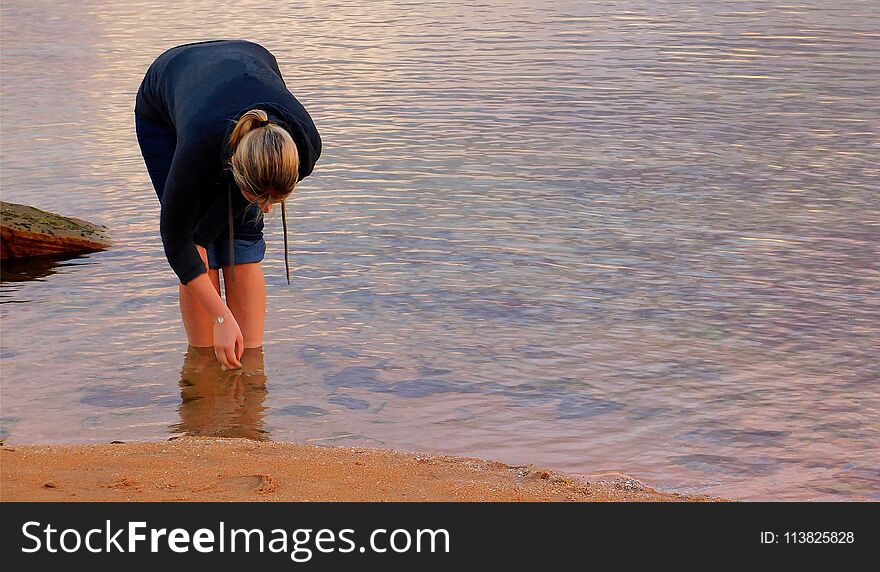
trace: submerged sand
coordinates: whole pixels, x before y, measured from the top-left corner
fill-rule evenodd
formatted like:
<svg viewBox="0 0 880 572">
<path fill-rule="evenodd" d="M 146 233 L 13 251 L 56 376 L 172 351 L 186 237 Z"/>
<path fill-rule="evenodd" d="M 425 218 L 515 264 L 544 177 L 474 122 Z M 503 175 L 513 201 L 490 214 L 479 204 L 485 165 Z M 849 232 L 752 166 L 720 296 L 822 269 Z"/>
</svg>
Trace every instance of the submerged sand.
<svg viewBox="0 0 880 572">
<path fill-rule="evenodd" d="M 438 455 L 418 455 L 378 449 L 318 446 L 233 439 L 187 437 L 165 442 L 65 446 L 51 445 L 3 446 L 0 450 L 0 498 L 4 501 L 712 501 L 711 497 L 658 492 L 622 475 L 569 476 L 533 466 L 511 466 L 498 462 Z"/>
</svg>

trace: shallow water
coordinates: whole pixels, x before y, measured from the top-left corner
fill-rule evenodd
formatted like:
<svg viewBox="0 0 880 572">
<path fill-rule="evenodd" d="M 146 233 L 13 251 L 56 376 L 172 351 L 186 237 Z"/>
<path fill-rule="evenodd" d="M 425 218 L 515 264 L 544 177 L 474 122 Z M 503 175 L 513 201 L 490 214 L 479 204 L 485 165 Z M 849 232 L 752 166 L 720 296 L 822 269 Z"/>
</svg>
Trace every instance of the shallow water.
<svg viewBox="0 0 880 572">
<path fill-rule="evenodd" d="M 543 2 L 442 3 L 415 8 L 402 3 L 320 2 L 294 7 L 203 0 L 172 10 L 163 2 L 2 3 L 2 198 L 108 225 L 117 244 L 108 251 L 48 265 L 4 266 L 2 289 L 2 437 L 8 442 L 99 442 L 161 439 L 184 432 L 440 452 L 546 466 L 575 473 L 624 471 L 660 488 L 752 499 L 880 499 L 880 409 L 877 341 L 880 337 L 878 110 L 880 106 L 880 10 L 876 2 Z M 220 37 L 242 37 L 260 42 L 275 53 L 290 88 L 310 110 L 325 140 L 324 156 L 291 203 L 292 287 L 285 283 L 279 216 L 267 219 L 269 307 L 264 355 L 240 378 L 219 372 L 187 350 L 176 301 L 177 283 L 162 254 L 156 201 L 135 141 L 132 113 L 136 88 L 151 60 L 171 45 Z"/>
</svg>

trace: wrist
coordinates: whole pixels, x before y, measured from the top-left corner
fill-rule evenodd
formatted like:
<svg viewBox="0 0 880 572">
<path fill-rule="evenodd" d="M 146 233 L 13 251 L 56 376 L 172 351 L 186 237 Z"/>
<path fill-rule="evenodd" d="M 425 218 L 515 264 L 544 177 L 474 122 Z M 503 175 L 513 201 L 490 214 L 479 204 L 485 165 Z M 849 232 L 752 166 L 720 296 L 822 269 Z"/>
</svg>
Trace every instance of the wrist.
<svg viewBox="0 0 880 572">
<path fill-rule="evenodd" d="M 233 317 L 231 311 L 227 310 L 218 314 L 213 314 L 212 320 L 214 325 L 220 325 Z"/>
</svg>

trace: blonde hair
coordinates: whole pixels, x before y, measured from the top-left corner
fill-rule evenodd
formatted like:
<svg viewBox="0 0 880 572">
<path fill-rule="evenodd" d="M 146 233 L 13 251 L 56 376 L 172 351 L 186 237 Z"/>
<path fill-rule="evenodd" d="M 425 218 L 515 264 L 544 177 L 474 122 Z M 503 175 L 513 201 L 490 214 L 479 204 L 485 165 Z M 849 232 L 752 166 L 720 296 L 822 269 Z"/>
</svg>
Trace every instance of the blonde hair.
<svg viewBox="0 0 880 572">
<path fill-rule="evenodd" d="M 229 143 L 233 159 L 231 169 L 234 180 L 240 189 L 252 196 L 258 198 L 258 202 L 280 202 L 292 194 L 298 181 L 300 160 L 297 147 L 289 132 L 279 125 L 270 123 L 266 111 L 259 109 L 253 109 L 244 113 L 237 122 L 230 136 Z"/>
</svg>

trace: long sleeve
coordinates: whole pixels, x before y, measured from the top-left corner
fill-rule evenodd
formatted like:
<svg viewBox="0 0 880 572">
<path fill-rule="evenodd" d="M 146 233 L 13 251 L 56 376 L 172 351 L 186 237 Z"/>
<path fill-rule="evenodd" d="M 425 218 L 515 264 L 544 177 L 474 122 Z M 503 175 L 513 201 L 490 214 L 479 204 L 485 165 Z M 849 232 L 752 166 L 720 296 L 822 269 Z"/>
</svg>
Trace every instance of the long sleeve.
<svg viewBox="0 0 880 572">
<path fill-rule="evenodd" d="M 194 240 L 194 229 L 199 216 L 200 207 L 210 189 L 207 185 L 211 178 L 201 171 L 200 162 L 189 146 L 179 144 L 172 162 L 161 203 L 160 232 L 166 256 L 170 265 L 183 285 L 207 270 L 196 248 Z"/>
</svg>

